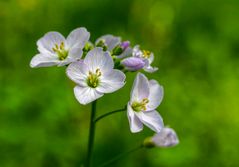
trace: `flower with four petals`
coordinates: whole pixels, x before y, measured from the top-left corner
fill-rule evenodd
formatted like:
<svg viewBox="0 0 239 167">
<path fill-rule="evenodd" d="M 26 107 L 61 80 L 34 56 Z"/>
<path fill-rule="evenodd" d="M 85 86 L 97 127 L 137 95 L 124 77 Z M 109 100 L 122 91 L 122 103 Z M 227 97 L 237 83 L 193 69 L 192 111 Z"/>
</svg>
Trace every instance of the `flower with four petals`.
<svg viewBox="0 0 239 167">
<path fill-rule="evenodd" d="M 97 47 L 92 50 L 88 52 L 86 56 L 83 60 L 76 62 L 70 64 L 67 69 L 67 76 L 78 85 L 74 88 L 74 93 L 77 100 L 82 104 L 87 104 L 101 97 L 106 93 L 111 93 L 121 88 L 125 85 L 125 74 L 119 70 L 113 69 L 114 65 L 112 58 L 108 52 L 104 52 L 102 48 Z"/>
<path fill-rule="evenodd" d="M 160 115 L 156 110 L 156 109 L 160 104 L 163 98 L 163 87 L 159 85 L 157 81 L 153 80 L 148 80 L 142 73 L 138 73 L 134 82 L 133 87 L 131 91 L 131 95 L 130 100 L 128 103 L 127 109 L 127 113 L 131 132 L 135 133 L 141 131 L 143 128 L 143 124 L 144 124 L 157 133 L 160 132 L 164 125 L 162 117 Z"/>
<path fill-rule="evenodd" d="M 56 66 L 62 66 L 67 65 L 80 59 L 81 59 L 83 51 L 82 50 L 88 41 L 90 37 L 90 33 L 84 28 L 77 28 L 70 33 L 66 39 L 60 33 L 56 32 L 49 32 L 37 41 L 38 50 L 40 53 L 34 56 L 31 61 L 30 64 L 31 67 L 45 67 L 58 65 Z"/>
</svg>

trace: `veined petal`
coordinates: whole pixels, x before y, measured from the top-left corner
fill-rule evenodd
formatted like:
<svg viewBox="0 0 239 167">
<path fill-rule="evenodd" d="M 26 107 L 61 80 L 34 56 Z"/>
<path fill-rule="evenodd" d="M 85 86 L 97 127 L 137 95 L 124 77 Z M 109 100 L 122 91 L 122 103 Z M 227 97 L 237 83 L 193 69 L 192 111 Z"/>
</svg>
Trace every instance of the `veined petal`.
<svg viewBox="0 0 239 167">
<path fill-rule="evenodd" d="M 149 94 L 149 85 L 148 80 L 142 73 L 138 73 L 135 80 L 134 81 L 133 87 L 131 93 L 131 98 L 130 102 L 132 103 L 134 101 L 141 101 L 145 98 L 148 98 Z"/>
<path fill-rule="evenodd" d="M 141 121 L 139 119 L 135 114 L 135 113 L 131 107 L 130 104 L 128 104 L 127 109 L 127 114 L 129 122 L 131 132 L 134 133 L 142 131 L 143 127 L 143 125 Z"/>
<path fill-rule="evenodd" d="M 34 68 L 39 67 L 44 67 L 53 66 L 58 64 L 61 62 L 57 59 L 59 58 L 55 55 L 50 54 L 44 55 L 46 54 L 38 54 L 36 55 L 35 55 L 32 59 L 30 63 L 30 67 Z"/>
<path fill-rule="evenodd" d="M 100 84 L 96 89 L 97 89 L 97 91 L 104 93 L 111 93 L 121 88 L 125 85 L 125 79 L 126 77 L 124 73 L 119 70 L 112 70 L 111 72 L 105 75 L 106 74 L 103 74 L 101 79 Z"/>
<path fill-rule="evenodd" d="M 80 48 L 82 49 L 88 41 L 90 37 L 90 33 L 85 29 L 87 28 L 80 27 L 82 28 L 78 28 L 72 31 L 68 36 L 66 40 L 67 41 L 67 45 L 69 48 L 73 48 L 75 47 Z"/>
<path fill-rule="evenodd" d="M 72 63 L 73 62 L 77 60 L 80 60 L 82 56 L 83 53 L 82 48 L 76 47 L 74 47 L 70 49 L 68 55 L 67 59 L 70 59 Z"/>
<path fill-rule="evenodd" d="M 89 87 L 85 87 L 77 86 L 74 89 L 74 93 L 76 98 L 79 102 L 80 103 L 84 105 L 85 105 L 96 100 L 97 99 L 103 96 L 103 94 L 98 92 L 94 89 Z"/>
<path fill-rule="evenodd" d="M 79 85 L 82 86 L 87 86 L 86 79 L 87 79 L 87 75 L 89 71 L 89 70 L 86 64 L 85 65 L 83 61 L 80 61 L 72 63 L 67 67 L 66 72 L 67 76 L 73 81 Z"/>
<path fill-rule="evenodd" d="M 147 105 L 147 109 L 150 110 L 154 110 L 159 106 L 162 101 L 164 93 L 163 87 L 155 80 L 150 80 L 149 83 L 150 93 L 148 99 L 149 99 L 149 103 Z"/>
<path fill-rule="evenodd" d="M 112 70 L 114 65 L 113 60 L 109 53 L 108 52 L 104 52 L 101 47 L 97 47 L 90 51 L 89 51 L 84 60 L 85 64 L 87 64 L 87 65 L 92 72 L 94 72 L 97 70 L 95 69 L 100 69 L 101 72 L 104 73 L 106 72 L 107 73 Z"/>
<path fill-rule="evenodd" d="M 63 42 L 64 44 L 65 40 L 65 39 L 60 33 L 56 32 L 49 32 L 47 33 L 41 38 L 37 41 L 37 44 L 39 52 L 43 54 L 55 54 L 53 50 L 53 48 L 56 46 L 54 45 L 59 45 Z"/>
<path fill-rule="evenodd" d="M 101 37 L 96 40 L 96 45 L 100 40 L 104 40 L 106 45 L 107 45 L 107 50 L 108 50 L 110 51 L 118 45 L 120 44 L 121 39 L 120 37 L 116 37 L 112 35 L 108 34 L 109 35 L 105 35 Z"/>
<path fill-rule="evenodd" d="M 143 123 L 144 124 L 157 133 L 159 133 L 164 126 L 163 120 L 159 113 L 155 110 L 151 111 L 149 111 L 135 112 L 135 113 L 138 117 Z"/>
</svg>

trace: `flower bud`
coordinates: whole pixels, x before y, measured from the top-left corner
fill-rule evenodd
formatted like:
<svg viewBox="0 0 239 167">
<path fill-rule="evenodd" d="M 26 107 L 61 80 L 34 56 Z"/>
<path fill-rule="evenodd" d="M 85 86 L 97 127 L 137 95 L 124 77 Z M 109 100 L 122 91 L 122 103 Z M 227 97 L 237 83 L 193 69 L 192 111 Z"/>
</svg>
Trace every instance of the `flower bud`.
<svg viewBox="0 0 239 167">
<path fill-rule="evenodd" d="M 145 63 L 141 58 L 134 57 L 131 57 L 127 58 L 121 61 L 121 63 L 124 67 L 125 66 L 126 69 L 130 71 L 136 71 L 142 69 L 144 67 Z"/>
<path fill-rule="evenodd" d="M 113 55 L 120 55 L 121 54 L 129 47 L 130 43 L 129 41 L 125 41 L 115 47 L 114 49 L 113 47 L 112 54 Z"/>
<path fill-rule="evenodd" d="M 130 43 L 129 41 L 124 41 L 121 43 L 121 47 L 124 51 L 125 50 L 129 47 Z"/>
<path fill-rule="evenodd" d="M 87 42 L 84 47 L 83 50 L 84 52 L 88 52 L 94 48 L 94 46 L 91 42 Z"/>
<path fill-rule="evenodd" d="M 107 50 L 107 46 L 105 41 L 106 40 L 102 39 L 100 40 L 96 43 L 96 47 L 102 47 L 105 52 Z"/>
<path fill-rule="evenodd" d="M 160 132 L 156 134 L 152 137 L 148 138 L 145 139 L 143 145 L 145 145 L 143 146 L 147 148 L 158 147 L 171 147 L 177 145 L 179 142 L 179 140 L 176 133 L 173 129 L 169 128 L 163 128 Z"/>
</svg>

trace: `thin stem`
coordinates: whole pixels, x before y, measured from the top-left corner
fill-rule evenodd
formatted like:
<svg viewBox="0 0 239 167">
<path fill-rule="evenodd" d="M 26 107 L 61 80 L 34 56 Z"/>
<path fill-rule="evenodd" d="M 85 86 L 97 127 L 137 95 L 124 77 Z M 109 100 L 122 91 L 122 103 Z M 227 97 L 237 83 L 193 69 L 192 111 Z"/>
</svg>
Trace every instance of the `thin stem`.
<svg viewBox="0 0 239 167">
<path fill-rule="evenodd" d="M 91 115 L 90 122 L 89 139 L 88 142 L 88 151 L 86 161 L 86 167 L 90 167 L 91 166 L 91 162 L 93 150 L 94 142 L 95 129 L 95 125 L 94 121 L 96 113 L 96 105 L 97 101 L 96 100 L 93 102 L 92 103 Z"/>
<path fill-rule="evenodd" d="M 126 105 L 124 108 L 112 111 L 104 114 L 95 119 L 94 122 L 95 123 L 103 118 L 115 113 L 123 111 L 125 111 L 127 107 Z"/>
<path fill-rule="evenodd" d="M 100 167 L 104 167 L 109 165 L 126 156 L 129 155 L 129 154 L 134 152 L 144 147 L 142 146 L 144 145 L 141 145 L 137 147 L 127 151 L 127 152 L 120 154 L 112 159 L 106 162 L 99 166 Z"/>
</svg>

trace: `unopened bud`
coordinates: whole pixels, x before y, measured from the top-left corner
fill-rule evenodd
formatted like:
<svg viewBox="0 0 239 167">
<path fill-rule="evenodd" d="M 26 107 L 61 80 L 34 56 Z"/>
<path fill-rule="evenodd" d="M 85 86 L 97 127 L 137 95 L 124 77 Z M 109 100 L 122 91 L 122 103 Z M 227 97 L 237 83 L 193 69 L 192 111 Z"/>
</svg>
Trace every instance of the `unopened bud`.
<svg viewBox="0 0 239 167">
<path fill-rule="evenodd" d="M 173 129 L 169 128 L 163 128 L 159 133 L 155 134 L 152 138 L 152 142 L 158 147 L 171 147 L 177 145 L 179 142 L 179 140 L 176 133 Z"/>
<path fill-rule="evenodd" d="M 130 43 L 129 41 L 124 41 L 121 43 L 121 47 L 124 51 L 125 50 L 129 47 Z"/>
<path fill-rule="evenodd" d="M 105 52 L 107 49 L 107 47 L 105 43 L 105 40 L 102 39 L 100 40 L 99 41 L 96 45 L 96 47 L 102 47 Z"/>
<path fill-rule="evenodd" d="M 121 63 L 127 70 L 132 71 L 136 71 L 141 69 L 145 66 L 145 62 L 140 58 L 134 57 L 131 57 L 127 58 L 121 61 Z"/>
</svg>

